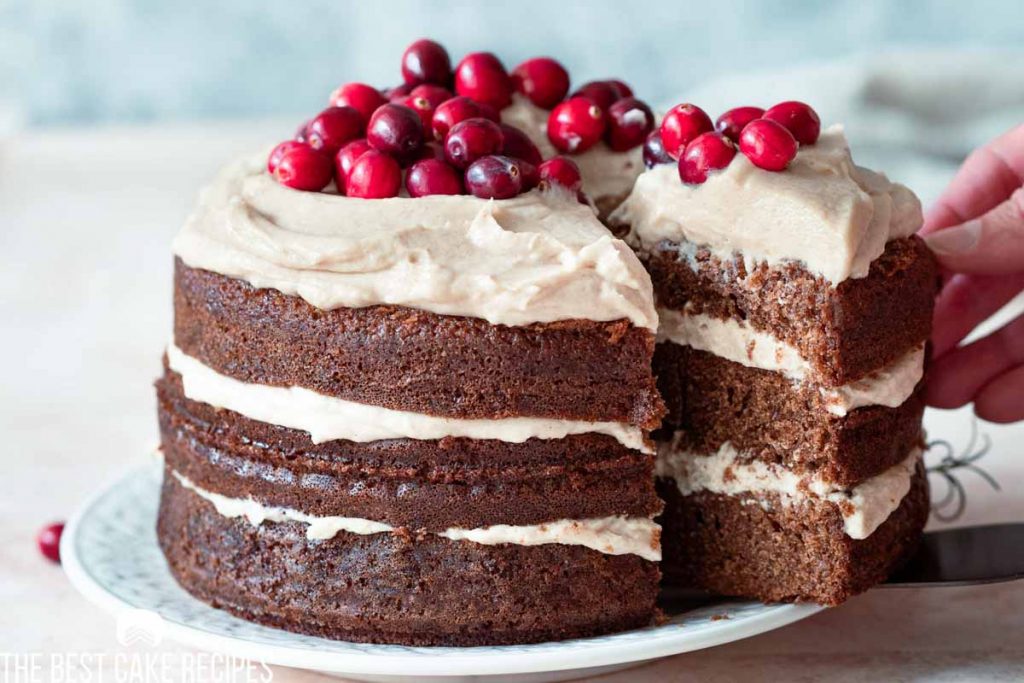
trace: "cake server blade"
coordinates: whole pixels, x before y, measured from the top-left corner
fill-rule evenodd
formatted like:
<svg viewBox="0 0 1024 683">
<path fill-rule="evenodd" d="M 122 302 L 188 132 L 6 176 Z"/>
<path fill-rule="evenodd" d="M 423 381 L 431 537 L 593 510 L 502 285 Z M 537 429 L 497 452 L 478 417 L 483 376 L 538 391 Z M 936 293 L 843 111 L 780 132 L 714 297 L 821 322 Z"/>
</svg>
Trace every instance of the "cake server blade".
<svg viewBox="0 0 1024 683">
<path fill-rule="evenodd" d="M 939 530 L 925 533 L 919 550 L 904 567 L 890 578 L 882 587 L 960 586 L 1008 581 L 1024 578 L 1024 523 L 1010 523 Z"/>
</svg>

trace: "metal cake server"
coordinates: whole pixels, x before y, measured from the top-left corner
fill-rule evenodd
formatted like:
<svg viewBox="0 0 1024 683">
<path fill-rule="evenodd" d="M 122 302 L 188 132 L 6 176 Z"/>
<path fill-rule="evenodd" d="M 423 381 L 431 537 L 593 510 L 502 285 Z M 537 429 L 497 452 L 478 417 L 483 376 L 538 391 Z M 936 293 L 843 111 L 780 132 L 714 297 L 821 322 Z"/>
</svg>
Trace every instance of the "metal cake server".
<svg viewBox="0 0 1024 683">
<path fill-rule="evenodd" d="M 931 531 L 924 534 L 920 548 L 908 563 L 880 587 L 958 586 L 1002 582 L 1024 578 L 1024 523 L 1008 523 Z"/>
</svg>

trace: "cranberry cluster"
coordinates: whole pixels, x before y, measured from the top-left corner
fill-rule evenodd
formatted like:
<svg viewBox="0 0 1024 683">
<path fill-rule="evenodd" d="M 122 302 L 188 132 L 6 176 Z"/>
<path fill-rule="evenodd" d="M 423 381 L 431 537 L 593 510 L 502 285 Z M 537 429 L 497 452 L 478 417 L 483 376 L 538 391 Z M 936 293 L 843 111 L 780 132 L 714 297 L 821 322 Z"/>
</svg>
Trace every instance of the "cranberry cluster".
<svg viewBox="0 0 1024 683">
<path fill-rule="evenodd" d="M 820 135 L 820 118 L 809 105 L 795 101 L 786 101 L 765 110 L 751 106 L 738 107 L 725 112 L 713 124 L 707 113 L 695 105 L 686 103 L 675 106 L 665 115 L 659 130 L 649 133 L 644 144 L 644 161 L 649 168 L 659 164 L 677 162 L 681 181 L 691 184 L 700 184 L 706 181 L 710 172 L 727 167 L 735 156 L 738 148 L 753 164 L 763 169 L 776 172 L 785 170 L 796 154 L 799 145 L 813 145 Z"/>
<path fill-rule="evenodd" d="M 398 196 L 403 183 L 410 196 L 470 194 L 483 198 L 508 199 L 541 184 L 560 184 L 577 193 L 581 185 L 580 171 L 573 161 L 558 157 L 544 161 L 538 148 L 523 131 L 501 122 L 500 111 L 509 104 L 517 88 L 533 101 L 551 105 L 560 101 L 568 90 L 568 74 L 556 61 L 544 58 L 527 61 L 510 75 L 495 55 L 483 52 L 467 54 L 453 69 L 446 49 L 434 41 L 423 39 L 412 43 L 401 56 L 402 85 L 382 91 L 363 83 L 346 83 L 332 93 L 329 107 L 299 128 L 295 138 L 281 143 L 269 154 L 268 171 L 282 184 L 300 190 L 321 191 L 333 181 L 340 193 L 359 198 L 385 198 Z"/>
</svg>

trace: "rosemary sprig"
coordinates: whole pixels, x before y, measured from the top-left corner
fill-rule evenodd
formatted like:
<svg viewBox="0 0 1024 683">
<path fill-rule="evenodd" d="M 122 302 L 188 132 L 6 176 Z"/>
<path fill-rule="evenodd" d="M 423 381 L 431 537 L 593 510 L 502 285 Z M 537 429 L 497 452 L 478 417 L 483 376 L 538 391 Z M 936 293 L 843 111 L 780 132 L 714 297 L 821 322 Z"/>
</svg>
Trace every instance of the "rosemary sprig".
<svg viewBox="0 0 1024 683">
<path fill-rule="evenodd" d="M 965 510 L 967 499 L 966 492 L 955 472 L 959 470 L 971 471 L 984 480 L 996 491 L 1000 490 L 998 483 L 994 478 L 975 463 L 987 454 L 991 447 L 991 441 L 987 434 L 979 434 L 977 419 L 971 419 L 971 436 L 962 454 L 957 455 L 954 446 L 948 441 L 940 439 L 927 443 L 927 453 L 937 452 L 944 453 L 937 464 L 927 467 L 927 472 L 942 477 L 946 483 L 946 491 L 942 497 L 932 502 L 931 509 L 934 516 L 942 522 L 951 522 L 959 518 Z M 945 510 L 954 505 L 951 513 Z"/>
</svg>

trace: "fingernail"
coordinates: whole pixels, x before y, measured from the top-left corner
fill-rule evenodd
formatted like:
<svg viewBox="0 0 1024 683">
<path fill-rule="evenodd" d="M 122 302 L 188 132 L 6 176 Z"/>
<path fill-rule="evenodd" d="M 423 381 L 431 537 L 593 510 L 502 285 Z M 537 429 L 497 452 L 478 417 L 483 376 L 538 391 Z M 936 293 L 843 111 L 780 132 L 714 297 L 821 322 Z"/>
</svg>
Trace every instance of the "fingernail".
<svg viewBox="0 0 1024 683">
<path fill-rule="evenodd" d="M 972 250 L 978 243 L 982 224 L 977 220 L 971 220 L 961 225 L 941 230 L 925 237 L 926 244 L 937 254 L 942 255 L 962 254 Z"/>
</svg>

